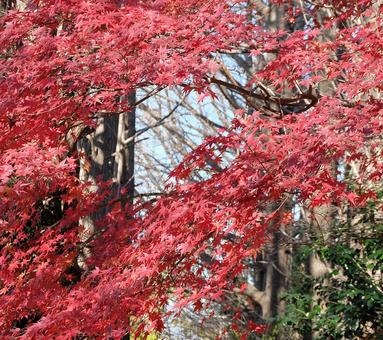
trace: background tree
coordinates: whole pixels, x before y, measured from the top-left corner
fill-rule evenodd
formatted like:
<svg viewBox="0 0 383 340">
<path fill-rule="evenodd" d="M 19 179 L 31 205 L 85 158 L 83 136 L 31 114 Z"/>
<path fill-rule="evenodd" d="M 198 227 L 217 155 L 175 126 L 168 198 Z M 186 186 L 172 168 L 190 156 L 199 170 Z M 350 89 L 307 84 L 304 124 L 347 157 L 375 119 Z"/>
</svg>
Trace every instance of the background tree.
<svg viewBox="0 0 383 340">
<path fill-rule="evenodd" d="M 302 290 L 300 273 L 293 261 L 296 256 L 301 261 L 310 281 L 317 279 L 322 280 L 322 275 L 332 270 L 329 260 L 324 261 L 319 258 L 321 253 L 316 246 L 320 232 L 327 234 L 330 228 L 341 229 L 344 234 L 344 229 L 334 223 L 345 214 L 341 211 L 352 209 L 348 204 L 340 209 L 331 205 L 317 209 L 308 209 L 294 204 L 292 199 L 292 207 L 296 221 L 285 230 L 275 232 L 273 244 L 264 249 L 263 255 L 259 254 L 256 261 L 248 259 L 248 276 L 243 279 L 249 280 L 247 290 L 241 293 L 231 293 L 231 303 L 243 304 L 242 317 L 245 318 L 245 309 L 250 309 L 250 313 L 254 313 L 259 320 L 263 317 L 267 319 L 273 316 L 283 320 L 283 311 L 284 299 L 279 299 L 285 295 L 281 291 L 278 298 L 276 292 L 294 284 L 296 279 L 298 293 Z M 228 81 L 237 84 L 246 81 L 256 69 L 261 71 L 274 57 L 275 53 L 265 53 L 252 58 L 245 51 L 225 55 L 226 67 L 219 70 L 221 86 L 214 91 L 219 95 L 223 95 L 226 100 L 214 100 L 210 103 L 199 104 L 195 103 L 188 107 L 189 114 L 204 119 L 200 121 L 189 118 L 200 129 L 195 133 L 188 133 L 195 129 L 189 121 L 184 124 L 186 129 L 174 117 L 168 125 L 179 124 L 170 128 L 163 122 L 165 129 L 157 128 L 156 136 L 165 136 L 168 130 L 174 132 L 165 138 L 159 138 L 156 143 L 163 144 L 167 151 L 161 153 L 161 161 L 156 160 L 156 155 L 147 154 L 148 165 L 144 166 L 143 177 L 153 171 L 153 159 L 165 173 L 170 171 L 169 163 L 174 165 L 179 162 L 178 153 L 184 154 L 194 141 L 184 141 L 184 137 L 188 135 L 197 140 L 206 134 L 210 128 L 227 126 L 227 121 L 223 120 L 219 124 L 206 118 L 208 116 L 216 118 L 236 109 L 250 107 L 250 111 L 252 106 L 223 85 Z M 333 6 L 322 7 L 318 4 L 299 2 L 281 6 L 272 4 L 265 5 L 261 2 L 252 2 L 249 15 L 270 30 L 276 30 L 282 27 L 288 31 L 307 30 L 315 19 L 323 23 L 325 16 L 334 16 L 338 9 Z M 294 300 L 301 304 L 306 304 L 306 312 L 310 314 L 310 308 L 320 308 L 313 292 L 312 284 L 308 284 L 306 294 Z M 318 86 L 321 95 L 333 95 L 339 81 L 322 80 Z M 307 328 L 301 326 L 302 318 L 300 317 L 297 326 L 303 337 L 312 337 L 312 325 L 307 321 Z M 339 29 L 335 26 L 322 35 L 323 41 L 331 41 Z M 180 101 L 183 94 L 173 93 L 165 95 L 165 101 Z M 159 181 L 164 175 L 151 176 L 154 180 L 154 186 L 160 188 Z M 316 18 L 312 17 L 312 6 L 320 6 L 320 11 L 316 12 Z M 334 167 L 342 172 L 341 161 L 334 161 Z M 331 244 L 332 236 L 328 235 L 321 242 Z M 341 25 L 353 27 L 353 21 L 349 20 Z M 341 48 L 336 53 L 339 58 L 345 52 Z M 288 314 L 291 313 L 291 300 L 288 300 Z M 336 308 L 341 308 L 338 301 L 331 304 Z M 201 320 L 197 318 L 195 328 L 199 327 Z M 299 105 L 289 108 L 299 111 Z M 147 105 L 144 112 L 151 111 Z M 262 313 L 261 304 L 267 312 Z M 306 254 L 306 258 L 302 261 L 302 254 Z M 284 90 L 289 93 L 288 84 Z M 376 17 L 372 16 L 369 20 L 374 21 Z M 292 91 L 300 91 L 299 86 Z M 287 320 L 294 316 L 286 315 Z M 206 128 L 200 128 L 206 122 Z M 337 177 L 335 168 L 333 176 Z M 314 324 L 314 328 L 322 327 Z M 265 290 L 266 282 L 269 288 Z M 154 172 L 158 171 L 154 165 Z M 309 253 L 305 249 L 312 249 Z M 183 117 L 188 114 L 183 112 Z M 222 317 L 219 322 L 223 323 Z"/>
</svg>

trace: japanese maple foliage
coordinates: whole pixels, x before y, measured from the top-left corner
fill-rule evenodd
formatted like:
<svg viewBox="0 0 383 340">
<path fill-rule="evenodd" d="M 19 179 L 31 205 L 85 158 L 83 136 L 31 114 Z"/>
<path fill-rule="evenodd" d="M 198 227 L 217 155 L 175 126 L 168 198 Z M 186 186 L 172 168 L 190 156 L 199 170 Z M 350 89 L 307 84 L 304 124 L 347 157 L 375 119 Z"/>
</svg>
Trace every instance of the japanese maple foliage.
<svg viewBox="0 0 383 340">
<path fill-rule="evenodd" d="M 267 231 L 289 221 L 290 215 L 283 206 L 293 195 L 304 204 L 314 206 L 345 201 L 361 206 L 376 194 L 362 183 L 382 180 L 382 104 L 377 93 L 382 90 L 382 62 L 381 9 L 369 1 L 331 1 L 338 15 L 320 23 L 315 20 L 303 31 L 269 33 L 247 20 L 246 11 L 235 11 L 237 1 L 210 0 L 156 1 L 47 1 L 29 1 L 24 11 L 13 10 L 0 19 L 0 152 L 0 252 L 0 336 L 49 337 L 94 336 L 103 338 L 122 336 L 128 331 L 137 335 L 154 329 L 161 331 L 166 313 L 175 312 L 186 305 L 193 304 L 197 310 L 220 296 L 224 290 L 234 288 L 235 277 L 244 269 L 244 259 L 256 253 L 267 237 Z M 317 103 L 302 113 L 270 115 L 257 112 L 250 116 L 238 111 L 230 129 L 205 141 L 174 170 L 167 195 L 154 203 L 137 202 L 133 207 L 121 207 L 118 201 L 111 200 L 109 213 L 98 224 L 97 231 L 87 244 L 91 249 L 86 271 L 81 271 L 76 261 L 81 250 L 79 219 L 105 204 L 107 183 L 95 194 L 86 189 L 87 183 L 80 183 L 76 174 L 76 154 L 70 153 L 66 140 L 70 129 L 81 122 L 94 127 L 97 116 L 117 114 L 128 110 L 118 98 L 130 91 L 151 85 L 162 87 L 180 85 L 190 90 L 209 91 L 209 78 L 217 67 L 214 63 L 215 53 L 245 46 L 253 55 L 278 50 L 275 58 L 254 76 L 252 83 L 273 84 L 276 93 L 289 85 L 316 89 L 322 80 L 339 82 L 334 95 L 325 96 L 316 91 Z M 345 183 L 337 180 L 334 165 L 340 158 L 345 162 L 358 161 L 360 165 L 360 187 L 352 193 Z M 222 172 L 212 173 L 206 159 L 220 163 L 220 153 L 238 149 L 238 156 L 229 164 L 221 164 Z M 208 174 L 202 182 L 188 182 L 189 173 L 205 169 Z M 339 27 L 331 40 L 323 39 L 324 30 Z M 61 204 L 61 216 L 52 216 L 53 207 L 49 205 Z M 173 309 L 165 308 L 171 295 L 177 302 Z M 311 5 L 313 19 L 320 6 Z M 200 260 L 207 253 L 210 260 Z"/>
</svg>

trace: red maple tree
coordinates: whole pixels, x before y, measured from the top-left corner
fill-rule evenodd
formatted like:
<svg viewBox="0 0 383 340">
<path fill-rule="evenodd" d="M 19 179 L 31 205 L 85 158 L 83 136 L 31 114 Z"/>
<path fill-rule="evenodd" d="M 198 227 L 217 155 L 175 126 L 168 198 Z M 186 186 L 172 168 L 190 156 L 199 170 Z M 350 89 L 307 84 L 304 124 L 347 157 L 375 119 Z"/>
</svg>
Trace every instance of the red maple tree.
<svg viewBox="0 0 383 340">
<path fill-rule="evenodd" d="M 76 336 L 117 337 L 129 332 L 139 334 L 163 328 L 163 317 L 191 303 L 198 310 L 220 297 L 225 289 L 235 289 L 235 279 L 244 267 L 244 260 L 255 253 L 267 238 L 268 230 L 292 219 L 283 207 L 293 194 L 300 203 L 313 207 L 345 201 L 361 206 L 376 195 L 372 190 L 353 190 L 334 176 L 334 161 L 358 161 L 362 169 L 360 181 L 380 181 L 382 176 L 382 104 L 377 93 L 382 90 L 382 66 L 381 7 L 368 0 L 322 2 L 311 6 L 312 17 L 326 6 L 335 7 L 337 15 L 318 22 L 314 19 L 304 30 L 268 32 L 247 18 L 246 11 L 235 10 L 244 1 L 192 0 L 117 1 L 113 0 L 30 0 L 22 11 L 12 10 L 0 19 L 0 194 L 0 336 L 5 337 L 22 335 L 27 338 L 40 337 Z M 82 124 L 93 127 L 97 116 L 118 114 L 127 110 L 127 105 L 117 99 L 129 92 L 148 86 L 166 87 L 181 86 L 184 90 L 211 93 L 211 83 L 224 85 L 244 96 L 249 103 L 259 100 L 252 115 L 238 110 L 231 128 L 207 140 L 186 158 L 173 172 L 167 195 L 154 202 L 138 202 L 123 209 L 116 199 L 109 202 L 110 210 L 99 224 L 98 232 L 88 242 L 91 250 L 86 272 L 80 273 L 76 263 L 81 248 L 79 219 L 98 209 L 105 201 L 108 185 L 96 192 L 86 190 L 88 183 L 80 183 L 76 170 L 78 156 L 67 143 L 74 125 Z M 275 57 L 244 86 L 226 83 L 214 77 L 216 54 L 237 50 L 255 55 L 266 52 L 275 53 Z M 321 81 L 337 81 L 337 88 L 326 96 L 318 91 Z M 47 216 L 45 207 L 58 202 L 64 207 L 60 216 Z M 229 164 L 220 163 L 222 152 L 238 149 L 238 156 Z M 188 182 L 190 173 L 207 169 L 202 182 Z M 208 160 L 213 160 L 223 168 L 221 172 L 210 171 Z M 323 39 L 324 31 L 338 27 L 332 40 Z M 273 91 L 255 92 L 253 88 L 266 83 Z M 170 310 L 166 307 L 171 295 L 178 303 Z M 200 263 L 201 255 L 207 251 L 211 260 Z M 274 1 L 287 6 L 293 6 L 292 1 Z M 284 96 L 286 84 L 295 90 Z"/>
</svg>

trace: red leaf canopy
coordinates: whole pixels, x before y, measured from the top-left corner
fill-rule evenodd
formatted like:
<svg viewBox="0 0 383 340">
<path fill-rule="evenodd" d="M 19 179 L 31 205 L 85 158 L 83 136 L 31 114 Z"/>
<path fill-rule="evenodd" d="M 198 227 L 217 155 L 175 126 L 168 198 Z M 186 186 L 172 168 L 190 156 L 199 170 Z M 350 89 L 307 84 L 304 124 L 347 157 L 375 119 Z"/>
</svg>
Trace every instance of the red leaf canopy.
<svg viewBox="0 0 383 340">
<path fill-rule="evenodd" d="M 269 33 L 247 20 L 246 13 L 235 11 L 239 1 L 194 0 L 118 1 L 107 0 L 45 1 L 29 1 L 24 11 L 11 11 L 0 19 L 0 194 L 0 336 L 5 337 L 22 335 L 26 338 L 85 335 L 100 337 L 121 336 L 128 331 L 137 333 L 163 328 L 162 318 L 170 295 L 177 298 L 176 310 L 190 303 L 201 308 L 200 302 L 219 297 L 223 289 L 234 289 L 234 279 L 244 268 L 244 259 L 256 252 L 265 241 L 269 229 L 290 221 L 284 205 L 294 194 L 302 204 L 314 206 L 345 201 L 362 206 L 375 192 L 366 188 L 353 192 L 334 176 L 334 162 L 341 159 L 360 163 L 360 183 L 379 181 L 382 176 L 381 148 L 382 104 L 376 93 L 382 90 L 382 67 L 381 8 L 368 1 L 332 1 L 340 15 L 320 23 L 315 21 L 303 31 Z M 255 55 L 278 49 L 277 55 L 265 68 L 254 75 L 254 84 L 260 81 L 273 85 L 276 91 L 295 83 L 316 87 L 323 80 L 341 80 L 334 94 L 318 96 L 316 105 L 302 113 L 281 115 L 274 119 L 256 112 L 251 117 L 238 113 L 230 129 L 205 141 L 173 172 L 173 184 L 169 188 L 169 194 L 151 205 L 138 203 L 128 211 L 112 201 L 110 211 L 99 227 L 100 232 L 91 240 L 92 254 L 88 261 L 89 271 L 79 279 L 75 263 L 81 248 L 79 218 L 97 210 L 106 192 L 91 193 L 77 178 L 75 156 L 69 158 L 66 137 L 71 129 L 81 122 L 94 127 L 97 116 L 117 114 L 128 109 L 116 98 L 146 86 L 183 86 L 189 90 L 209 91 L 211 61 L 216 53 L 245 46 Z M 224 171 L 210 175 L 203 182 L 191 183 L 187 181 L 190 172 L 209 168 L 206 160 L 232 149 L 240 151 L 231 164 L 220 164 Z M 40 205 L 58 202 L 65 206 L 63 215 L 53 224 L 45 219 Z M 338 26 L 332 41 L 322 40 L 324 30 Z M 202 253 L 209 253 L 210 261 L 201 262 Z M 333 57 L 340 48 L 345 51 L 340 58 Z M 320 7 L 312 6 L 313 17 Z M 27 327 L 22 328 L 20 323 L 23 317 Z"/>
</svg>

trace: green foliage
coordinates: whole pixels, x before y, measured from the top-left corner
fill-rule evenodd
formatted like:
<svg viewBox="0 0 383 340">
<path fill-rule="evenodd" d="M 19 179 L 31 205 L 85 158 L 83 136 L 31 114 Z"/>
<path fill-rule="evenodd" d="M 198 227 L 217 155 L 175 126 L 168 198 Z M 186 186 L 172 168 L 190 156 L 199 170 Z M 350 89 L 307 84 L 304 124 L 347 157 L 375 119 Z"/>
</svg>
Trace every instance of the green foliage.
<svg viewBox="0 0 383 340">
<path fill-rule="evenodd" d="M 283 296 L 286 304 L 285 314 L 278 319 L 272 333 L 272 337 L 282 334 L 287 338 L 302 337 L 313 334 L 315 339 L 362 339 L 383 336 L 383 297 L 382 284 L 383 260 L 383 225 L 374 223 L 367 223 L 359 226 L 345 236 L 344 228 L 336 228 L 333 237 L 333 241 L 324 243 L 317 240 L 310 246 L 299 246 L 294 258 L 290 290 Z M 309 255 L 314 253 L 318 254 L 322 260 L 329 264 L 332 269 L 328 274 L 316 279 L 311 278 L 306 272 L 305 265 Z"/>
</svg>

